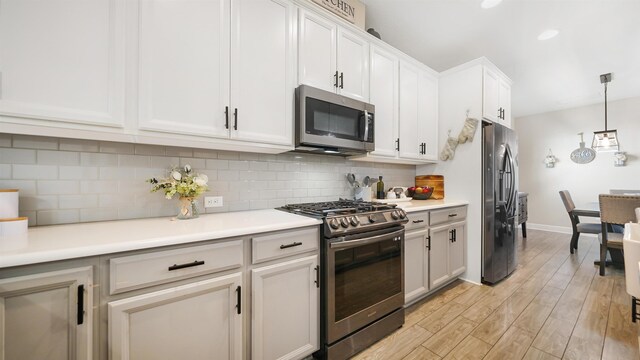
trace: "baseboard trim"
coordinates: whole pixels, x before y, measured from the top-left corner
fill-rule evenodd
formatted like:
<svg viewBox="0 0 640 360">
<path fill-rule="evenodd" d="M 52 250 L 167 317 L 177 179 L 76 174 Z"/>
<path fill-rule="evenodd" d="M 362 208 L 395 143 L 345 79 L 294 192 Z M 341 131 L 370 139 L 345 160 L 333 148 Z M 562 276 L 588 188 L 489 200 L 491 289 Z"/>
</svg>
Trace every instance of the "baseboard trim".
<svg viewBox="0 0 640 360">
<path fill-rule="evenodd" d="M 527 223 L 526 225 L 527 229 L 543 231 L 558 233 L 567 234 L 571 235 L 573 232 L 571 227 L 567 227 L 548 225 L 543 224 Z M 581 233 L 579 237 L 597 237 L 597 234 L 591 234 Z"/>
</svg>

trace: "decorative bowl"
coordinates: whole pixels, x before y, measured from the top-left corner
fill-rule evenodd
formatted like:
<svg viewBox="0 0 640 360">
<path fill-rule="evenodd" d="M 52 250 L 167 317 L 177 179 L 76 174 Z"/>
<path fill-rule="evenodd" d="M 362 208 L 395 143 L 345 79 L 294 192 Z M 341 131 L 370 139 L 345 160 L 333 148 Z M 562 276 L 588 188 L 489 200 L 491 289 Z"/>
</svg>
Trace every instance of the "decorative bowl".
<svg viewBox="0 0 640 360">
<path fill-rule="evenodd" d="M 421 187 L 423 188 L 423 192 L 421 193 L 414 192 L 414 193 L 411 197 L 415 200 L 426 200 L 430 198 L 433 193 L 434 188 L 432 187 Z"/>
</svg>

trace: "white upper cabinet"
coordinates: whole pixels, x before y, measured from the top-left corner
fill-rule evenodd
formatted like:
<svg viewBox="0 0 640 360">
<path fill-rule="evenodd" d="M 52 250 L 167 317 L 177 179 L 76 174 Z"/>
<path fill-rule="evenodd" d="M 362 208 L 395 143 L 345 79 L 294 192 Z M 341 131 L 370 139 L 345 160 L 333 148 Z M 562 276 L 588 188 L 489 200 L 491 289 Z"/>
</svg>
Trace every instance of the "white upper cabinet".
<svg viewBox="0 0 640 360">
<path fill-rule="evenodd" d="M 483 73 L 483 117 L 494 122 L 498 122 L 499 114 L 499 96 L 498 92 L 500 79 L 498 74 L 490 69 L 485 67 Z"/>
<path fill-rule="evenodd" d="M 328 91 L 335 92 L 338 83 L 337 62 L 336 54 L 337 48 L 337 25 L 330 21 L 305 10 L 301 9 L 299 12 L 299 62 L 298 66 L 299 70 L 299 82 L 321 89 Z"/>
<path fill-rule="evenodd" d="M 370 101 L 375 107 L 375 151 L 371 154 L 382 156 L 387 156 L 392 157 L 396 156 L 396 140 L 398 136 L 398 80 L 399 62 L 397 56 L 372 44 L 370 58 L 371 62 L 370 81 Z"/>
<path fill-rule="evenodd" d="M 399 157 L 408 159 L 431 160 L 436 160 L 437 152 L 437 135 L 438 121 L 437 98 L 438 86 L 437 79 L 425 69 L 401 60 L 399 75 Z"/>
<path fill-rule="evenodd" d="M 340 27 L 335 23 L 308 11 L 301 9 L 299 17 L 299 65 L 299 83 L 308 85 L 364 101 L 369 101 L 369 44 L 365 37 L 358 35 Z"/>
<path fill-rule="evenodd" d="M 338 34 L 337 68 L 339 72 L 338 79 L 338 92 L 343 95 L 364 101 L 369 101 L 369 44 L 365 39 L 350 32 L 340 28 Z"/>
<path fill-rule="evenodd" d="M 499 84 L 498 92 L 499 106 L 501 113 L 500 123 L 508 127 L 511 127 L 511 86 L 509 82 L 501 78 Z"/>
<path fill-rule="evenodd" d="M 229 133 L 225 115 L 225 108 L 229 103 L 229 0 L 175 1 L 145 0 L 140 2 L 139 27 L 139 128 L 146 130 L 153 130 L 202 136 L 227 137 Z"/>
<path fill-rule="evenodd" d="M 232 5 L 231 104 L 233 115 L 232 138 L 242 140 L 285 145 L 291 145 L 293 141 L 293 124 L 295 79 L 296 71 L 295 33 L 296 29 L 296 8 L 292 3 L 282 0 L 233 0 Z"/>
<path fill-rule="evenodd" d="M 124 0 L 0 0 L 0 115 L 67 122 L 115 127 L 122 127 L 124 120 Z"/>
<path fill-rule="evenodd" d="M 295 42 L 296 8 L 292 3 L 282 0 L 240 0 L 231 2 L 227 0 L 177 1 L 141 0 L 139 31 L 140 56 L 139 69 L 139 127 L 143 129 L 208 137 L 228 138 L 268 144 L 291 145 L 293 141 L 293 120 L 295 77 Z"/>
</svg>

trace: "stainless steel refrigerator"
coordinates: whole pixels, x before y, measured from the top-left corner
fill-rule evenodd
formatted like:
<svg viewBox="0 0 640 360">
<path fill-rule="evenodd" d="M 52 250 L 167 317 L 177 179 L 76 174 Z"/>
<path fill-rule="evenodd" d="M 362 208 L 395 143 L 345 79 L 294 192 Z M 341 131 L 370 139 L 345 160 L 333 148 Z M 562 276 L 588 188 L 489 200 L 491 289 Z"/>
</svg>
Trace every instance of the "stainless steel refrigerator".
<svg viewBox="0 0 640 360">
<path fill-rule="evenodd" d="M 517 138 L 514 131 L 501 125 L 492 123 L 483 123 L 483 223 L 482 254 L 483 258 L 482 275 L 483 282 L 496 283 L 513 272 L 517 265 L 516 251 L 517 229 L 518 187 L 518 174 L 517 155 L 518 151 Z"/>
</svg>

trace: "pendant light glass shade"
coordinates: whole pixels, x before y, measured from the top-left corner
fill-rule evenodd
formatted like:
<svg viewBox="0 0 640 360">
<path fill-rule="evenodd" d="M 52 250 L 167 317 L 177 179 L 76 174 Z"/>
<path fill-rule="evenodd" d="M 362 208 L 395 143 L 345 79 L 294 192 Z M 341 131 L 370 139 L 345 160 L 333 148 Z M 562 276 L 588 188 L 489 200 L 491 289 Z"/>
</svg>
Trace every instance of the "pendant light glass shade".
<svg viewBox="0 0 640 360">
<path fill-rule="evenodd" d="M 608 130 L 603 131 L 594 132 L 594 136 L 592 146 L 593 149 L 599 152 L 613 152 L 619 150 L 619 146 L 617 134 L 617 130 Z"/>
<path fill-rule="evenodd" d="M 607 125 L 607 86 L 610 81 L 611 83 L 612 75 L 613 74 L 610 73 L 606 74 L 600 75 L 600 80 L 604 85 L 605 103 L 604 101 L 605 115 L 605 131 L 595 131 L 591 148 L 599 152 L 612 152 L 619 151 L 619 144 L 618 139 L 617 130 L 608 130 Z"/>
</svg>

